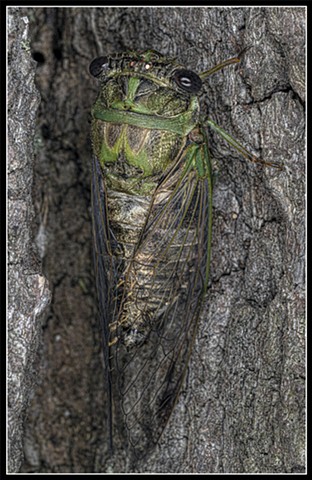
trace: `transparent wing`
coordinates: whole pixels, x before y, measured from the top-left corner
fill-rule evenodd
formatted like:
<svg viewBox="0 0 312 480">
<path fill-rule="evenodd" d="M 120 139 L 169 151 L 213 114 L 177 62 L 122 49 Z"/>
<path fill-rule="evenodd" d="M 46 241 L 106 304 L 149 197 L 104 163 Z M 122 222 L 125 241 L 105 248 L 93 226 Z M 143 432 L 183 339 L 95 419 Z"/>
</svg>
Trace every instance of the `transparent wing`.
<svg viewBox="0 0 312 480">
<path fill-rule="evenodd" d="M 204 157 L 206 150 L 202 146 L 185 162 L 186 155 L 182 155 L 174 169 L 162 180 L 152 200 L 148 217 L 132 259 L 126 263 L 122 283 L 122 298 L 117 305 L 114 326 L 114 338 L 110 350 L 110 365 L 115 394 L 118 402 L 115 407 L 116 412 L 120 409 L 124 418 L 130 444 L 140 454 L 157 442 L 175 404 L 183 379 L 197 327 L 201 302 L 207 286 L 211 223 L 211 179 L 209 175 L 200 176 L 196 164 L 208 161 Z"/>
<path fill-rule="evenodd" d="M 92 213 L 93 244 L 94 265 L 99 308 L 99 314 L 102 331 L 102 349 L 104 358 L 105 376 L 105 383 L 108 401 L 108 426 L 111 451 L 113 447 L 113 435 L 112 431 L 113 427 L 112 398 L 112 383 L 109 350 L 109 324 L 112 320 L 114 316 L 114 298 L 118 276 L 118 260 L 113 254 L 115 243 L 108 222 L 106 194 L 105 187 L 99 162 L 97 158 L 93 155 L 92 170 L 91 197 Z"/>
</svg>

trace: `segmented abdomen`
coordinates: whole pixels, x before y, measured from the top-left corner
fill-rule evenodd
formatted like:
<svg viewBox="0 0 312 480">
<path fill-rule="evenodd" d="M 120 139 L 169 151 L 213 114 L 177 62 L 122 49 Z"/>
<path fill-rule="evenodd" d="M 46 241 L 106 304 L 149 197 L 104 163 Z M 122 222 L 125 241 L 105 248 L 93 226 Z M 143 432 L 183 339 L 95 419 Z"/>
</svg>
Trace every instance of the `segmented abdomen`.
<svg viewBox="0 0 312 480">
<path fill-rule="evenodd" d="M 122 342 L 126 347 L 132 347 L 144 342 L 153 331 L 161 331 L 162 321 L 171 322 L 174 317 L 176 324 L 174 329 L 179 328 L 179 323 L 176 319 L 183 314 L 183 295 L 187 304 L 190 282 L 193 278 L 193 287 L 197 292 L 203 287 L 194 267 L 198 254 L 198 237 L 195 231 L 198 226 L 197 208 L 191 208 L 191 204 L 198 203 L 199 199 L 196 195 L 196 188 L 190 196 L 182 184 L 177 192 L 170 178 L 170 185 L 164 185 L 151 196 L 146 197 L 129 195 L 124 193 L 108 191 L 107 204 L 112 236 L 116 241 L 114 253 L 118 266 L 118 280 L 115 297 L 118 313 L 114 316 L 116 320 L 110 326 L 111 338 L 110 343 Z"/>
</svg>

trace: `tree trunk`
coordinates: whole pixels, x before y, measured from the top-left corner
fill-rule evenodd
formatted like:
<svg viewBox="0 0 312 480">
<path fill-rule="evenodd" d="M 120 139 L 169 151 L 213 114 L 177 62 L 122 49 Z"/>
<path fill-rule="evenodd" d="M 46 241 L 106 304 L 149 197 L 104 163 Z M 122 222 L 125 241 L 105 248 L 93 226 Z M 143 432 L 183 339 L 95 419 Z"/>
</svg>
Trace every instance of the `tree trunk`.
<svg viewBox="0 0 312 480">
<path fill-rule="evenodd" d="M 25 424 L 23 472 L 49 472 L 266 473 L 303 472 L 305 467 L 304 376 L 305 372 L 304 201 L 304 118 L 305 8 L 121 8 L 96 8 L 24 8 L 19 11 L 31 21 L 32 55 L 38 62 L 36 81 L 42 98 L 37 135 L 39 147 L 35 167 L 34 197 L 40 217 L 39 241 L 43 254 L 43 268 L 52 292 L 52 301 L 44 327 L 37 385 Z M 120 439 L 116 455 L 109 455 L 106 427 L 106 405 L 93 273 L 90 207 L 90 167 L 89 112 L 96 95 L 97 85 L 87 72 L 90 61 L 96 56 L 127 50 L 144 50 L 150 48 L 177 58 L 190 69 L 200 72 L 242 52 L 240 65 L 220 71 L 207 79 L 201 101 L 203 112 L 249 149 L 269 162 L 284 162 L 284 171 L 250 164 L 215 134 L 209 133 L 211 152 L 219 172 L 215 183 L 211 281 L 186 377 L 179 400 L 157 448 L 144 460 L 130 461 Z"/>
<path fill-rule="evenodd" d="M 35 124 L 40 98 L 34 83 L 35 63 L 31 57 L 29 42 L 29 21 L 27 17 L 20 15 L 18 9 L 10 9 L 8 20 L 8 109 L 9 114 L 8 127 L 8 313 L 8 448 L 8 472 L 17 472 L 23 461 L 23 423 L 27 406 L 34 386 L 36 371 L 35 363 L 41 337 L 41 316 L 51 298 L 46 279 L 42 274 L 39 256 L 34 245 L 33 234 L 34 212 L 32 194 Z"/>
</svg>

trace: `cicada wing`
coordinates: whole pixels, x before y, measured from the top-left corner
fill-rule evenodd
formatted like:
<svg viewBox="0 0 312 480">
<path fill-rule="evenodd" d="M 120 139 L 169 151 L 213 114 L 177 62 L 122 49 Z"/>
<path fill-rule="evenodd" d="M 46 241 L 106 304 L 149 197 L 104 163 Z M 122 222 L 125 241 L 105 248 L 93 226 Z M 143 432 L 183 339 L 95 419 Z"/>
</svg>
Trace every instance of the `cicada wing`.
<svg viewBox="0 0 312 480">
<path fill-rule="evenodd" d="M 109 351 L 109 323 L 114 315 L 114 294 L 118 279 L 116 258 L 112 255 L 113 242 L 112 234 L 109 227 L 106 205 L 106 193 L 101 168 L 97 158 L 93 155 L 92 171 L 91 194 L 92 216 L 93 244 L 94 265 L 97 291 L 99 308 L 98 308 L 102 332 L 102 348 L 104 360 L 104 367 L 105 371 L 104 378 L 108 401 L 108 426 L 110 442 L 110 448 L 113 449 L 113 439 L 112 426 L 113 422 L 112 393 L 112 381 Z"/>
<path fill-rule="evenodd" d="M 210 245 L 211 215 L 211 182 L 209 176 L 199 176 L 196 168 L 182 168 L 183 158 L 175 171 L 165 177 L 154 196 L 146 224 L 125 278 L 124 290 L 129 293 L 122 306 L 123 310 L 127 310 L 130 317 L 127 327 L 127 341 L 121 341 L 125 336 L 125 323 L 120 321 L 116 334 L 119 339 L 111 350 L 111 357 L 130 444 L 140 453 L 157 442 L 166 424 L 177 398 L 183 380 L 197 327 L 201 303 L 207 286 Z M 134 320 L 140 316 L 140 322 Z"/>
</svg>

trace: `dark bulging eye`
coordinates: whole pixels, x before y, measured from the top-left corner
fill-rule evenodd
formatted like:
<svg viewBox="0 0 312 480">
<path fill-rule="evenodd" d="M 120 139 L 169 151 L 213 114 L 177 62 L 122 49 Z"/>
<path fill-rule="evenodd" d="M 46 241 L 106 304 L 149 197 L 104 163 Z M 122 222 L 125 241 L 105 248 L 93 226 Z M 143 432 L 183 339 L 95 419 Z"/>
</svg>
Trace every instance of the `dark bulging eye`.
<svg viewBox="0 0 312 480">
<path fill-rule="evenodd" d="M 175 72 L 173 76 L 173 80 L 176 82 L 179 87 L 188 92 L 192 93 L 196 93 L 201 89 L 202 85 L 202 81 L 198 75 L 192 71 L 184 69 L 180 69 Z"/>
<path fill-rule="evenodd" d="M 109 64 L 109 60 L 107 56 L 102 56 L 94 59 L 91 63 L 89 67 L 89 71 L 92 76 L 97 77 L 104 71 L 108 69 Z"/>
</svg>

